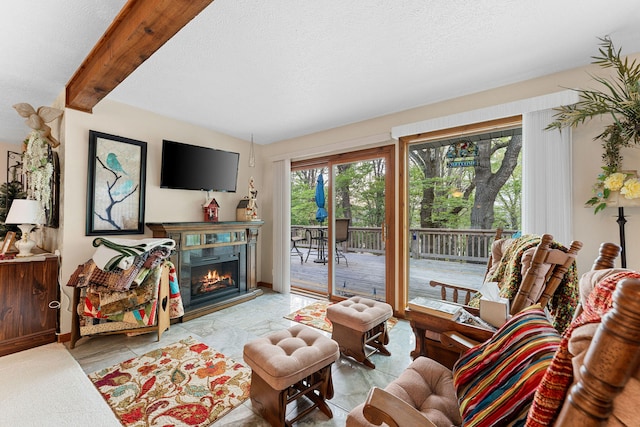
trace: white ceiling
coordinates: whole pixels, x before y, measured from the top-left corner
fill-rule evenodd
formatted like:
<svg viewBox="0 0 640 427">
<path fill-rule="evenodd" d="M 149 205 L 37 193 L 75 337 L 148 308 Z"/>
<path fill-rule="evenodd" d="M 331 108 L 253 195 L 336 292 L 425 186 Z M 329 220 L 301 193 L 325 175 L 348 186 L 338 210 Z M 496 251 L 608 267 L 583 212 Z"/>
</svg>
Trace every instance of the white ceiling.
<svg viewBox="0 0 640 427">
<path fill-rule="evenodd" d="M 332 0 L 316 1 L 282 0 L 216 0 L 106 97 L 247 140 L 253 134 L 257 144 L 270 143 L 536 77 L 587 64 L 597 52 L 598 37 L 609 35 L 624 54 L 640 52 L 640 0 L 535 0 Z M 24 101 L 36 107 L 51 104 L 126 1 L 122 0 L 5 0 L 0 8 L 0 50 L 3 60 L 0 69 L 0 142 L 20 142 L 30 130 L 11 105 Z"/>
</svg>

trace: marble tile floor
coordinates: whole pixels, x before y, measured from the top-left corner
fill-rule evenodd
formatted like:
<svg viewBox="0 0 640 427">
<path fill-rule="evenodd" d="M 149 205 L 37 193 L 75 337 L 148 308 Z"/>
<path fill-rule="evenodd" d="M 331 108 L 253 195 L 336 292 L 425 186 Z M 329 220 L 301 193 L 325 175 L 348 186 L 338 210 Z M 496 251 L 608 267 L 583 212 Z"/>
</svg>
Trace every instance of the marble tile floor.
<svg viewBox="0 0 640 427">
<path fill-rule="evenodd" d="M 264 288 L 264 294 L 252 300 L 182 323 L 173 324 L 163 335 L 161 341 L 157 343 L 155 334 L 146 334 L 137 336 L 115 335 L 82 338 L 70 352 L 87 374 L 105 368 L 190 336 L 203 342 L 232 359 L 244 363 L 242 356 L 244 344 L 256 338 L 292 326 L 295 322 L 285 319 L 284 316 L 316 301 L 312 297 L 295 294 L 280 294 Z M 334 397 L 328 401 L 334 417 L 330 419 L 319 410 L 314 410 L 294 425 L 299 426 L 344 426 L 348 412 L 366 399 L 366 395 L 373 386 L 384 387 L 401 373 L 411 363 L 410 352 L 415 347 L 415 338 L 407 320 L 401 320 L 390 331 L 389 356 L 375 354 L 370 357 L 377 369 L 370 369 L 349 358 L 342 357 L 331 367 L 334 386 Z M 268 423 L 253 411 L 250 398 L 216 422 L 214 426 L 248 426 L 267 427 Z M 289 411 L 303 410 L 294 404 L 287 407 Z M 315 329 L 324 334 L 331 335 Z"/>
</svg>

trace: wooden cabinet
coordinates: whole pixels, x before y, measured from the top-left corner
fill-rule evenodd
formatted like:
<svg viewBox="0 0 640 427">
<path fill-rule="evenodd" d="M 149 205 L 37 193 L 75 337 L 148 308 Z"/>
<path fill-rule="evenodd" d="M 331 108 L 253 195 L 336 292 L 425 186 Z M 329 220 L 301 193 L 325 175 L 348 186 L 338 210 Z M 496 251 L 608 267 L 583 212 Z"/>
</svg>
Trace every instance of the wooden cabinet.
<svg viewBox="0 0 640 427">
<path fill-rule="evenodd" d="M 56 332 L 59 314 L 58 309 L 59 294 L 58 277 L 58 257 L 53 255 L 37 255 L 29 258 L 4 261 L 0 261 L 0 356 L 16 352 L 56 341 Z"/>
</svg>

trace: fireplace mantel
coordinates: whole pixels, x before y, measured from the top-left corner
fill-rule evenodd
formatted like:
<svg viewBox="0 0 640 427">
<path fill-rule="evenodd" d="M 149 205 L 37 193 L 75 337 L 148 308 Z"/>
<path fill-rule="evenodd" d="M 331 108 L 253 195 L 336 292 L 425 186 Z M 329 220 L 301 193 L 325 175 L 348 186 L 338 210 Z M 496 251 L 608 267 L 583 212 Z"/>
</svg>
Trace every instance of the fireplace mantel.
<svg viewBox="0 0 640 427">
<path fill-rule="evenodd" d="M 152 230 L 154 238 L 172 238 L 176 243 L 176 249 L 171 258 L 178 273 L 178 279 L 185 308 L 184 321 L 254 298 L 263 292 L 257 288 L 257 238 L 264 221 L 251 221 L 245 222 L 232 221 L 228 222 L 185 222 L 145 223 Z M 189 291 L 191 279 L 190 275 L 191 270 L 189 260 L 195 257 L 210 257 L 215 260 L 217 251 L 238 251 L 241 259 L 240 276 L 244 282 L 240 291 L 204 302 L 192 303 Z"/>
</svg>

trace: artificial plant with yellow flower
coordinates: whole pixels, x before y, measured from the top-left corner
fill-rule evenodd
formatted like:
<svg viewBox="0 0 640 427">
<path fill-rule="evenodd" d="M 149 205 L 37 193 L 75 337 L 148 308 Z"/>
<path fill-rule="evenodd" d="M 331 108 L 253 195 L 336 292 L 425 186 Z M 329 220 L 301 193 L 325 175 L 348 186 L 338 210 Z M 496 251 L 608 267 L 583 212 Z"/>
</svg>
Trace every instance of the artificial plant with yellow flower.
<svg viewBox="0 0 640 427">
<path fill-rule="evenodd" d="M 594 214 L 607 207 L 607 202 L 612 192 L 618 192 L 625 198 L 629 200 L 640 198 L 640 181 L 635 173 L 610 171 L 607 167 L 603 167 L 604 173 L 600 174 L 597 182 L 594 186 L 594 196 L 585 203 L 595 207 Z"/>
<path fill-rule="evenodd" d="M 611 67 L 615 72 L 615 79 L 593 76 L 594 80 L 603 86 L 604 90 L 592 90 L 576 89 L 581 98 L 577 103 L 557 108 L 558 113 L 554 116 L 555 120 L 546 129 L 561 129 L 565 127 L 574 127 L 592 118 L 603 115 L 608 115 L 613 119 L 613 123 L 605 127 L 604 131 L 593 139 L 601 141 L 603 149 L 602 157 L 604 165 L 594 188 L 595 195 L 587 201 L 587 205 L 594 206 L 594 214 L 604 209 L 611 194 L 618 191 L 627 199 L 635 199 L 640 197 L 640 183 L 635 175 L 622 172 L 622 148 L 640 144 L 640 64 L 621 57 L 621 49 L 616 50 L 611 40 L 607 37 L 601 39 L 601 45 L 598 56 L 592 57 L 593 63 L 607 69 Z"/>
</svg>

